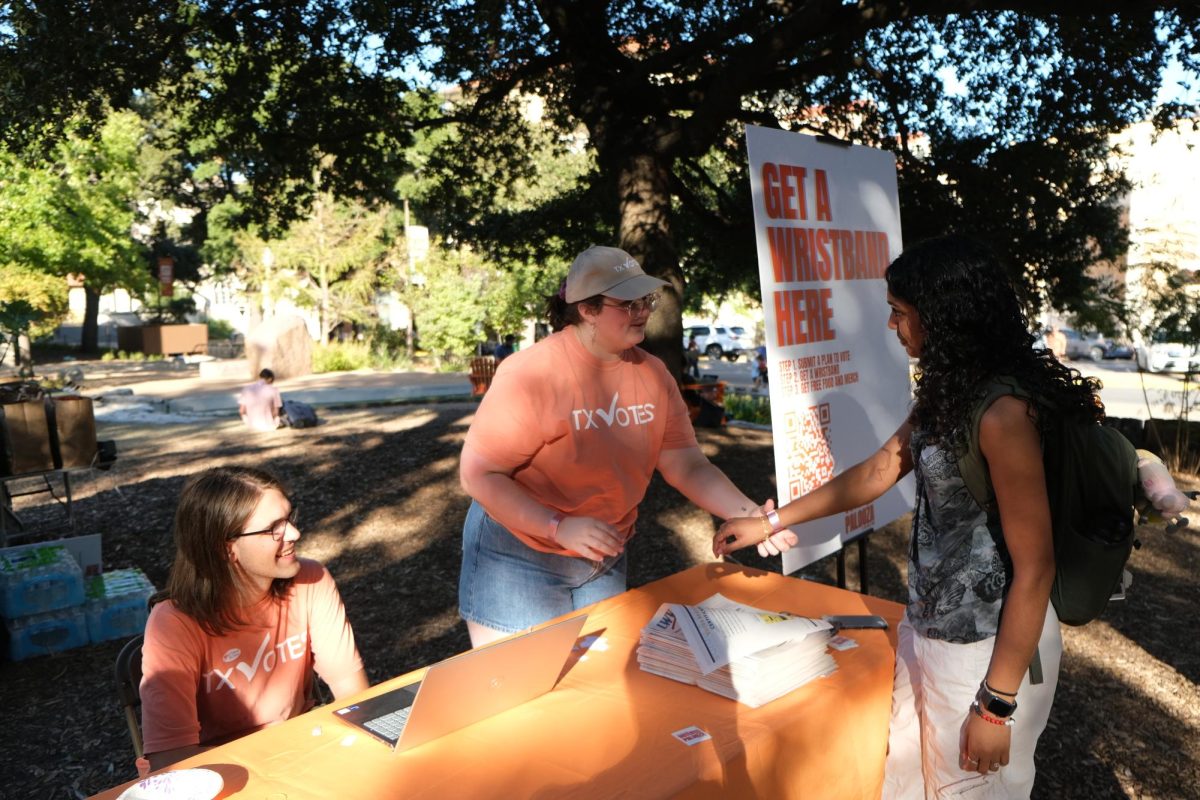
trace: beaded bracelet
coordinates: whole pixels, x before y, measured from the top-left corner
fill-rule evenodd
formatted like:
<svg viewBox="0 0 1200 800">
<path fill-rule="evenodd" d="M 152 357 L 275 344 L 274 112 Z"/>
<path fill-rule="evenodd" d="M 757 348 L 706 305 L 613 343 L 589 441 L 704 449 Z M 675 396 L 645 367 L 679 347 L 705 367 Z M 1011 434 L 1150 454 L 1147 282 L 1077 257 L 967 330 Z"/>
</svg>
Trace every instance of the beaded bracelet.
<svg viewBox="0 0 1200 800">
<path fill-rule="evenodd" d="M 988 723 L 999 726 L 1011 726 L 1015 723 L 1012 718 L 1004 719 L 998 718 L 986 713 L 977 702 L 973 702 L 970 707 L 972 712 Z"/>
</svg>

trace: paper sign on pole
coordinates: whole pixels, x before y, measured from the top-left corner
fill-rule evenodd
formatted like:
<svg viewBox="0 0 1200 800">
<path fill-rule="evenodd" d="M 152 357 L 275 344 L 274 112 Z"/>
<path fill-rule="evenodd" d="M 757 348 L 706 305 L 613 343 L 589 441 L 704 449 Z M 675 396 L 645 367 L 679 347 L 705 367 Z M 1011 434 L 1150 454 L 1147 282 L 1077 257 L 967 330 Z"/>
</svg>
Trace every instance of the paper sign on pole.
<svg viewBox="0 0 1200 800">
<path fill-rule="evenodd" d="M 158 258 L 157 264 L 160 287 L 160 294 L 165 297 L 169 297 L 173 295 L 173 274 L 174 260 L 169 256 L 163 256 Z"/>
<path fill-rule="evenodd" d="M 907 355 L 887 325 L 885 269 L 902 249 L 895 164 L 892 154 L 874 148 L 825 143 L 812 136 L 747 125 L 746 133 L 765 324 L 779 506 L 803 495 L 873 453 L 904 422 L 911 397 Z M 867 506 L 793 527 L 801 543 L 784 554 L 783 569 L 787 574 L 840 549 L 844 541 L 911 511 L 913 491 L 910 477 Z"/>
</svg>

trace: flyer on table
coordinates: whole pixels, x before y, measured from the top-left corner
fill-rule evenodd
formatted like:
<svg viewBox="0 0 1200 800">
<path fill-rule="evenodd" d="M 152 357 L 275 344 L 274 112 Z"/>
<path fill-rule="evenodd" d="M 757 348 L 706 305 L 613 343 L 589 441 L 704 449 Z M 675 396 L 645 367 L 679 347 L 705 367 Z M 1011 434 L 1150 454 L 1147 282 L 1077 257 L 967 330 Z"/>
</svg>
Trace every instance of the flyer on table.
<svg viewBox="0 0 1200 800">
<path fill-rule="evenodd" d="M 812 136 L 747 125 L 746 134 L 765 325 L 779 506 L 806 493 L 873 453 L 902 424 L 910 405 L 909 359 L 889 327 L 884 270 L 902 249 L 895 162 L 891 153 L 868 147 L 824 142 Z M 845 513 L 795 526 L 801 545 L 784 554 L 783 570 L 786 574 L 838 550 L 844 542 L 911 511 L 913 494 L 911 475 L 875 502 Z"/>
</svg>

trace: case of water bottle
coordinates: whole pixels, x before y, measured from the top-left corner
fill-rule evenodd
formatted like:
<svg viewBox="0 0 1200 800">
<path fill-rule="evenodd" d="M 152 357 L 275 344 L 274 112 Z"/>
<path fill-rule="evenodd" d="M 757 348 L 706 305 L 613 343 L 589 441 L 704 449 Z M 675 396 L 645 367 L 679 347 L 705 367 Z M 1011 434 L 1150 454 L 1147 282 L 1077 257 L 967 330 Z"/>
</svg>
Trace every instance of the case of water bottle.
<svg viewBox="0 0 1200 800">
<path fill-rule="evenodd" d="M 0 555 L 0 614 L 9 620 L 80 605 L 84 602 L 84 588 L 81 568 L 73 556 L 63 546 L 47 546 L 7 553 Z"/>
<path fill-rule="evenodd" d="M 87 644 L 88 634 L 85 616 L 81 606 L 4 620 L 8 633 L 8 655 L 14 662 L 35 656 L 60 652 Z"/>
<path fill-rule="evenodd" d="M 107 572 L 89 579 L 86 588 L 87 599 L 85 609 L 88 635 L 92 644 L 119 638 L 128 638 L 142 633 L 148 617 L 147 602 L 156 589 L 140 569 L 130 568 Z"/>
</svg>

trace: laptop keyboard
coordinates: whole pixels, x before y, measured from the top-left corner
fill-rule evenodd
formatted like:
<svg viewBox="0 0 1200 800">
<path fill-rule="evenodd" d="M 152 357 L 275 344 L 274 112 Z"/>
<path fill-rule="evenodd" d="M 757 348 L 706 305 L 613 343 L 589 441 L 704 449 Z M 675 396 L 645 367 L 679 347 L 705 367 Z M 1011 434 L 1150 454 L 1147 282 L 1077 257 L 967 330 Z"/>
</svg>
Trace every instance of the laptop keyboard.
<svg viewBox="0 0 1200 800">
<path fill-rule="evenodd" d="M 363 724 L 365 728 L 387 739 L 394 741 L 398 739 L 407 722 L 412 707 L 411 705 L 404 708 L 369 721 Z"/>
</svg>

